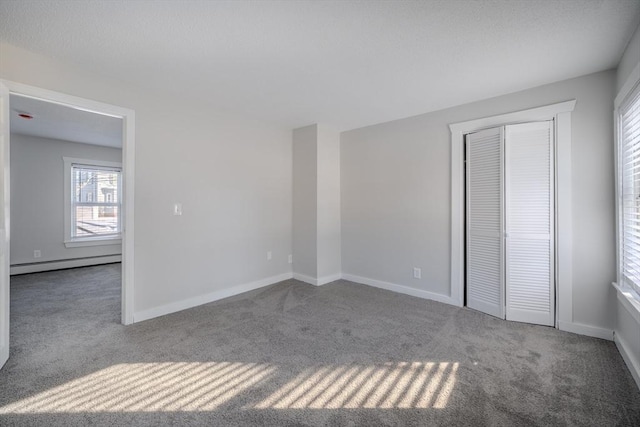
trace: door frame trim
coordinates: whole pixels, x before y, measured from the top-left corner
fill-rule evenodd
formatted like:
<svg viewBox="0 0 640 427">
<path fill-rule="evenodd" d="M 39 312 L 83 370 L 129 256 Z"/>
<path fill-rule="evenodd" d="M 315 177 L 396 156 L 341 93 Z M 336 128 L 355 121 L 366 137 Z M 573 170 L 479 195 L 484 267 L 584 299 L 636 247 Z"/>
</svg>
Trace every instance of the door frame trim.
<svg viewBox="0 0 640 427">
<path fill-rule="evenodd" d="M 10 147 L 9 140 L 10 136 L 9 125 L 10 116 L 9 95 L 9 88 L 0 80 L 0 160 L 2 179 L 2 188 L 0 188 L 0 197 L 2 204 L 0 216 L 0 258 L 1 265 L 0 270 L 0 369 L 7 361 L 10 354 L 10 318 L 9 314 L 10 300 L 10 217 Z"/>
<path fill-rule="evenodd" d="M 121 118 L 123 122 L 122 153 L 123 197 L 124 201 L 123 212 L 122 249 L 122 292 L 121 323 L 127 325 L 133 323 L 134 295 L 134 195 L 135 187 L 134 183 L 135 171 L 135 110 L 96 101 L 7 80 L 0 79 L 1 83 L 9 89 L 9 93 L 38 99 L 90 112 Z"/>
<path fill-rule="evenodd" d="M 451 140 L 451 282 L 450 297 L 459 307 L 464 305 L 464 283 L 465 271 L 464 258 L 465 200 L 464 159 L 464 135 L 470 133 L 493 127 L 535 121 L 554 120 L 556 140 L 556 265 L 556 306 L 555 327 L 562 329 L 562 324 L 571 324 L 573 320 L 572 277 L 572 222 L 571 157 L 571 112 L 575 109 L 576 99 L 568 101 L 484 118 L 450 124 Z"/>
</svg>

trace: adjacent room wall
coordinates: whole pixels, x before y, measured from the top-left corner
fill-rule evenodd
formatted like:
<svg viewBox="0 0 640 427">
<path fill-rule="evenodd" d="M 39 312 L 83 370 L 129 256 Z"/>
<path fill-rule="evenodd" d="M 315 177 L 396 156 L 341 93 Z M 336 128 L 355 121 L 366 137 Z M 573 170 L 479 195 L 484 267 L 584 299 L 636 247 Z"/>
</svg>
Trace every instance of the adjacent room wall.
<svg viewBox="0 0 640 427">
<path fill-rule="evenodd" d="M 121 162 L 123 150 L 119 149 L 16 134 L 11 134 L 11 150 L 10 154 L 11 168 L 11 243 L 10 262 L 12 266 L 30 263 L 56 261 L 108 255 L 121 255 L 121 245 L 112 245 L 66 248 L 64 244 L 64 224 L 66 219 L 64 215 L 64 170 L 63 157 L 70 157 L 117 162 Z M 34 250 L 41 250 L 41 258 L 34 259 Z"/>
<path fill-rule="evenodd" d="M 136 113 L 135 238 L 135 266 L 134 319 L 139 320 L 156 316 L 291 277 L 288 256 L 291 252 L 291 205 L 292 201 L 291 130 L 211 109 L 207 104 L 175 95 L 150 91 L 107 77 L 83 71 L 81 64 L 65 63 L 3 43 L 0 47 L 0 78 L 133 109 Z M 182 202 L 183 216 L 173 216 L 173 205 Z M 272 251 L 273 258 L 267 261 L 266 252 Z"/>
<path fill-rule="evenodd" d="M 342 274 L 403 286 L 409 290 L 416 290 L 446 297 L 450 295 L 451 140 L 448 124 L 527 109 L 573 99 L 578 102 L 572 115 L 573 265 L 573 320 L 580 325 L 612 331 L 615 319 L 615 296 L 610 284 L 615 276 L 614 176 L 612 144 L 613 138 L 612 112 L 615 83 L 615 71 L 606 71 L 449 109 L 354 130 L 343 133 L 341 146 L 342 236 Z M 413 279 L 413 267 L 422 268 L 422 279 Z"/>
</svg>

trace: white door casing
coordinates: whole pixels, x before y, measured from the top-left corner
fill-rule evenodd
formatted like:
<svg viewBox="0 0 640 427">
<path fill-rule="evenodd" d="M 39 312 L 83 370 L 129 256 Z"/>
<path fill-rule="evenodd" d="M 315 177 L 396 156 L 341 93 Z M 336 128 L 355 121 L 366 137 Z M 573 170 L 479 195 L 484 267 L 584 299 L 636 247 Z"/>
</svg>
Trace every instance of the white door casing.
<svg viewBox="0 0 640 427">
<path fill-rule="evenodd" d="M 451 139 L 451 298 L 460 306 L 464 305 L 464 296 L 466 270 L 465 255 L 465 191 L 464 140 L 466 134 L 493 127 L 526 122 L 555 120 L 556 163 L 555 167 L 556 197 L 556 233 L 555 237 L 556 243 L 556 327 L 563 330 L 607 338 L 573 323 L 572 218 L 572 172 L 571 151 L 572 146 L 571 127 L 571 113 L 576 105 L 576 99 L 568 101 L 450 124 Z"/>
<path fill-rule="evenodd" d="M 122 290 L 121 317 L 123 325 L 134 323 L 134 265 L 134 239 L 135 231 L 134 227 L 135 219 L 134 195 L 135 185 L 135 111 L 130 109 L 37 87 L 7 80 L 0 80 L 0 86 L 6 90 L 6 96 L 7 122 L 7 136 L 6 157 L 4 166 L 5 184 L 5 209 L 8 234 L 9 162 L 8 151 L 9 93 L 30 97 L 90 112 L 117 117 L 123 119 L 122 154 L 123 203 L 122 218 Z M 9 314 L 7 310 L 6 315 L 8 319 Z M 7 265 L 9 253 L 7 252 Z M 9 266 L 6 273 L 9 274 Z"/>
<path fill-rule="evenodd" d="M 2 202 L 2 208 L 0 211 L 0 369 L 7 361 L 9 356 L 10 320 L 9 316 L 10 302 L 9 263 L 10 206 L 9 202 L 10 188 L 9 151 L 10 147 L 9 140 L 10 135 L 9 128 L 9 91 L 7 87 L 0 82 L 0 164 L 2 168 L 2 173 L 0 173 L 0 199 Z"/>
</svg>

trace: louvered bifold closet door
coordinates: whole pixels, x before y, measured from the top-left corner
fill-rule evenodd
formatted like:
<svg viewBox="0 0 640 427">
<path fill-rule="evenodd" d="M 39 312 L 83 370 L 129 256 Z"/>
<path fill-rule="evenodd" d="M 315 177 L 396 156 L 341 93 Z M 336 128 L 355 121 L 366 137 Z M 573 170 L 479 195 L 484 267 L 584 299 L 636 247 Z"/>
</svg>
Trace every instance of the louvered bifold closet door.
<svg viewBox="0 0 640 427">
<path fill-rule="evenodd" d="M 554 154 L 553 121 L 505 126 L 505 191 L 506 319 L 550 326 L 554 325 L 555 296 L 554 277 Z"/>
<path fill-rule="evenodd" d="M 503 233 L 503 128 L 499 127 L 467 135 L 466 144 L 466 159 L 467 235 L 466 256 L 467 306 L 497 317 L 504 318 L 504 256 Z"/>
</svg>

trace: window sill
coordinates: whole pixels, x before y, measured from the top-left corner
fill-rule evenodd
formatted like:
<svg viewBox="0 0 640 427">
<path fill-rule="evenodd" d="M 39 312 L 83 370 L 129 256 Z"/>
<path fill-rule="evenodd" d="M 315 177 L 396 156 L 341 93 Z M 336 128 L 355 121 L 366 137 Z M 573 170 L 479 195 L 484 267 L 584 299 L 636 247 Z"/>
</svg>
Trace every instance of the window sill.
<svg viewBox="0 0 640 427">
<path fill-rule="evenodd" d="M 83 247 L 96 246 L 117 245 L 121 245 L 122 241 L 120 236 L 112 238 L 89 238 L 70 240 L 65 240 L 64 243 L 66 248 Z"/>
<path fill-rule="evenodd" d="M 640 323 L 640 296 L 631 289 L 625 286 L 621 286 L 614 282 L 612 285 L 616 288 L 618 295 L 618 299 L 621 303 L 627 310 L 635 319 L 636 321 Z"/>
</svg>

